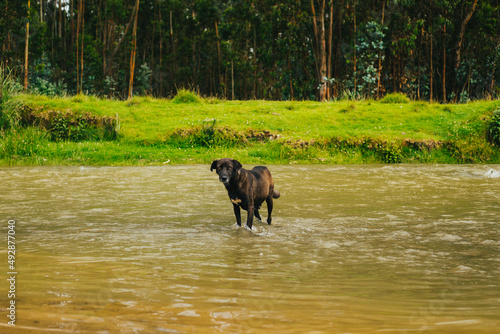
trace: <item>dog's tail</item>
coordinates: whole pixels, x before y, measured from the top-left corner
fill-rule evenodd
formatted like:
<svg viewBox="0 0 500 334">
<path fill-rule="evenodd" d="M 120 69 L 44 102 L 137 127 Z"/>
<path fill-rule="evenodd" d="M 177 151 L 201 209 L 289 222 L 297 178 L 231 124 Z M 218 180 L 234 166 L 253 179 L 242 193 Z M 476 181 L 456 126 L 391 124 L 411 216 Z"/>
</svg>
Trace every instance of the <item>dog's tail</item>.
<svg viewBox="0 0 500 334">
<path fill-rule="evenodd" d="M 276 190 L 274 190 L 273 193 L 273 198 L 274 198 L 276 199 L 280 197 L 280 192 Z"/>
</svg>

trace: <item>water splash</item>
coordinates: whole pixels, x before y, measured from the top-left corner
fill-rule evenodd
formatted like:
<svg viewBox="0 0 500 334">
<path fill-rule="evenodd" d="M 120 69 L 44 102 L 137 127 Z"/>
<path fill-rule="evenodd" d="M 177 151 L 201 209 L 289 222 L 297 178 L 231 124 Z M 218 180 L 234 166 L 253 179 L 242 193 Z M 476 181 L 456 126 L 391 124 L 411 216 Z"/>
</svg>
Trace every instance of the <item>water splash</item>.
<svg viewBox="0 0 500 334">
<path fill-rule="evenodd" d="M 500 172 L 494 169 L 491 168 L 483 175 L 487 178 L 496 178 L 500 177 Z"/>
</svg>

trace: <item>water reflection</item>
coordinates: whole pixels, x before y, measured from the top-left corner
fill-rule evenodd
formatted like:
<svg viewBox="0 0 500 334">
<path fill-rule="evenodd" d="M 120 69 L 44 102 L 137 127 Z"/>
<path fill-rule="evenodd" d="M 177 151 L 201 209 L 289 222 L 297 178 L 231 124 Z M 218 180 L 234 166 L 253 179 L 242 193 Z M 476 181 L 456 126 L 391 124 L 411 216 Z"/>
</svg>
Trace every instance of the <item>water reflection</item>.
<svg viewBox="0 0 500 334">
<path fill-rule="evenodd" d="M 498 218 L 500 214 L 500 166 L 381 165 L 377 166 L 271 166 L 276 186 L 283 196 L 275 202 L 273 225 L 255 223 L 253 232 L 235 226 L 231 205 L 223 187 L 207 166 L 141 167 L 68 167 L 0 168 L 1 194 L 0 213 L 4 220 L 2 231 L 6 231 L 7 219 L 16 219 L 19 238 L 18 257 L 19 285 L 17 331 L 38 332 L 42 331 L 131 333 L 139 332 L 195 333 L 230 332 L 330 333 L 334 332 L 371 333 L 377 331 L 393 332 L 492 333 L 500 329 L 500 271 Z M 4 295 L 0 308 L 4 311 L 7 304 Z"/>
</svg>

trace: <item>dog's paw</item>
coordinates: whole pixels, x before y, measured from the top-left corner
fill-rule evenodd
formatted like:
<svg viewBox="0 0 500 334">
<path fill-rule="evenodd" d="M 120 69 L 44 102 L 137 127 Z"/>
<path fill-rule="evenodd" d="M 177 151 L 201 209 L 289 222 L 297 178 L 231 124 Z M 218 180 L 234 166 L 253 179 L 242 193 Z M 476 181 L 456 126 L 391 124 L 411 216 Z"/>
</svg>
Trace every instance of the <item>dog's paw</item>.
<svg viewBox="0 0 500 334">
<path fill-rule="evenodd" d="M 249 227 L 246 225 L 245 226 L 245 230 L 252 232 L 255 232 L 255 226 L 253 229 Z"/>
</svg>

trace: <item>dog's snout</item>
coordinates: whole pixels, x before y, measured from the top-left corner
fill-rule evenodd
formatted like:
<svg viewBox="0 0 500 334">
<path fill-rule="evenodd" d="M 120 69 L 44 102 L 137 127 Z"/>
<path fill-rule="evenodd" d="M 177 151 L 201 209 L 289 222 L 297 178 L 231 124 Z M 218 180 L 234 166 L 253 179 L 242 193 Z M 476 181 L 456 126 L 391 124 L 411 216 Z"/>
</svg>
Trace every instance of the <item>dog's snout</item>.
<svg viewBox="0 0 500 334">
<path fill-rule="evenodd" d="M 226 182 L 228 181 L 228 176 L 224 175 L 220 176 L 220 181 L 225 183 Z"/>
</svg>

